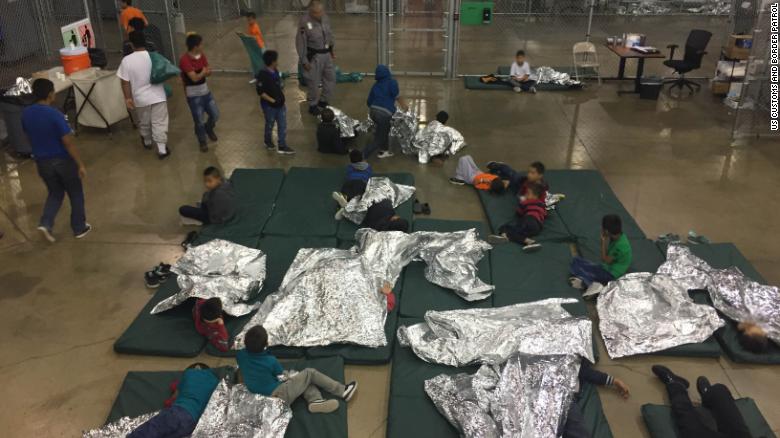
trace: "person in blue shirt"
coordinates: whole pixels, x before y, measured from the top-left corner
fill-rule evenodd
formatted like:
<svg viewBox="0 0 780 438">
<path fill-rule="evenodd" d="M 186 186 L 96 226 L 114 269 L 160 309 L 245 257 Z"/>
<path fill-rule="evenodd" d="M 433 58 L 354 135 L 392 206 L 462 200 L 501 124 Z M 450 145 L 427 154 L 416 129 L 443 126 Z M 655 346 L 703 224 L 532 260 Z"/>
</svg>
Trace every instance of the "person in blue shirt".
<svg viewBox="0 0 780 438">
<path fill-rule="evenodd" d="M 190 368 L 185 371 L 178 384 L 174 401 L 170 408 L 165 409 L 141 425 L 126 437 L 130 438 L 181 438 L 190 436 L 194 430 L 210 399 L 219 382 L 218 378 L 210 369 Z"/>
<path fill-rule="evenodd" d="M 84 238 L 91 230 L 91 226 L 86 222 L 85 201 L 82 181 L 86 176 L 86 169 L 81 159 L 70 128 L 63 114 L 52 106 L 55 99 L 54 85 L 49 79 L 37 79 L 31 87 L 36 103 L 26 108 L 22 114 L 22 126 L 30 142 L 39 174 L 47 188 L 48 194 L 38 228 L 47 240 L 52 243 L 57 240 L 52 233 L 54 221 L 67 193 L 71 206 L 71 229 L 77 239 Z"/>
<path fill-rule="evenodd" d="M 404 101 L 399 95 L 399 89 L 397 81 L 393 77 L 389 68 L 385 65 L 379 64 L 375 70 L 375 83 L 372 87 L 367 100 L 367 104 L 369 108 L 369 116 L 376 126 L 373 141 L 366 146 L 363 153 L 366 158 L 370 157 L 373 152 L 379 149 L 378 159 L 387 158 L 394 155 L 389 149 L 389 136 L 391 125 L 392 116 L 396 111 L 396 101 L 401 106 L 402 110 L 406 111 L 407 107 Z"/>
<path fill-rule="evenodd" d="M 350 162 L 346 168 L 346 178 L 340 190 L 332 193 L 332 197 L 339 204 L 339 209 L 335 216 L 336 221 L 343 219 L 344 209 L 350 200 L 355 197 L 362 196 L 366 189 L 368 180 L 373 176 L 373 170 L 370 164 L 365 160 L 361 151 L 354 149 L 349 152 Z"/>
<path fill-rule="evenodd" d="M 312 413 L 329 413 L 338 409 L 339 405 L 338 401 L 334 399 L 324 399 L 320 391 L 322 389 L 344 400 L 349 402 L 357 390 L 357 382 L 353 381 L 346 385 L 336 381 L 314 369 L 308 368 L 296 372 L 285 378 L 283 369 L 277 359 L 266 351 L 268 344 L 268 336 L 264 327 L 258 325 L 253 327 L 246 333 L 244 341 L 246 347 L 237 353 L 236 358 L 239 368 L 239 381 L 242 381 L 250 392 L 279 398 L 289 405 L 302 395 L 308 404 L 308 410 Z"/>
</svg>

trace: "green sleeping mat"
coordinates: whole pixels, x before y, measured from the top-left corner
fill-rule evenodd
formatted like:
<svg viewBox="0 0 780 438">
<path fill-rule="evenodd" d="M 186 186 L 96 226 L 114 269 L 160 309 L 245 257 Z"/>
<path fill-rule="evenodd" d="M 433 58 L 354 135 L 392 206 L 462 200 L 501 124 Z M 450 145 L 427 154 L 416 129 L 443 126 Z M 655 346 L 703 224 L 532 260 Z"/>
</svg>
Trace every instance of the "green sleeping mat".
<svg viewBox="0 0 780 438">
<path fill-rule="evenodd" d="M 466 89 L 484 89 L 507 90 L 511 90 L 512 86 L 507 82 L 492 83 L 486 84 L 481 82 L 479 76 L 464 76 L 464 82 Z M 540 91 L 560 91 L 581 89 L 583 85 L 571 85 L 571 86 L 548 83 L 539 83 L 534 86 Z M 510 72 L 510 66 L 499 66 L 496 71 L 496 74 L 502 76 L 508 76 Z M 578 69 L 580 74 L 585 77 L 592 76 L 596 74 L 595 70 L 591 68 Z M 574 77 L 574 67 L 553 67 L 554 70 L 567 73 Z"/>
<path fill-rule="evenodd" d="M 349 241 L 354 239 L 354 234 L 360 227 L 347 219 L 343 219 L 338 222 L 336 237 L 340 240 Z M 381 173 L 374 175 L 378 177 L 389 177 L 394 183 L 399 184 L 414 186 L 415 184 L 414 176 L 409 173 Z M 412 198 L 395 209 L 397 215 L 407 220 L 411 226 L 414 219 L 413 210 L 413 202 L 415 198 L 413 195 Z M 337 186 L 330 191 L 336 191 L 340 189 L 341 183 Z M 332 201 L 335 205 L 335 201 Z"/>
<path fill-rule="evenodd" d="M 323 236 L 328 237 L 336 235 L 337 225 L 334 216 L 336 212 L 336 205 L 331 196 L 332 192 L 339 189 L 342 185 L 345 173 L 344 168 L 315 168 L 293 167 L 289 171 L 283 183 L 273 212 L 263 231 L 263 235 L 310 236 Z"/>
<path fill-rule="evenodd" d="M 671 407 L 664 405 L 646 404 L 641 406 L 641 414 L 649 432 L 650 437 L 655 438 L 685 438 L 679 432 L 675 424 Z M 775 438 L 775 435 L 753 399 L 749 398 L 740 398 L 735 401 L 738 409 L 743 417 L 752 437 L 757 438 Z M 697 408 L 706 424 L 715 429 L 715 420 L 707 409 L 702 407 Z"/>
<path fill-rule="evenodd" d="M 258 247 L 266 254 L 266 278 L 261 293 L 256 300 L 262 300 L 270 294 L 278 290 L 287 271 L 298 252 L 302 248 L 327 248 L 336 246 L 336 238 L 316 237 L 265 236 L 259 239 Z M 240 317 L 226 317 L 224 322 L 231 337 L 231 344 L 233 338 L 254 315 L 250 314 Z M 275 346 L 269 349 L 276 356 L 282 358 L 302 358 L 306 350 L 301 347 Z M 216 356 L 234 356 L 236 351 L 221 352 L 209 344 L 205 349 L 208 354 Z"/>
<path fill-rule="evenodd" d="M 392 362 L 389 402 L 386 437 L 391 438 L 424 437 L 458 437 L 458 433 L 436 409 L 424 390 L 424 381 L 441 374 L 474 373 L 478 367 L 455 368 L 437 364 L 428 363 L 418 358 L 410 348 L 397 345 Z M 594 438 L 612 438 L 597 391 L 588 384 L 582 386 L 580 404 L 587 426 Z M 401 318 L 398 325 L 410 325 L 423 321 L 418 318 Z"/>
<path fill-rule="evenodd" d="M 170 382 L 181 377 L 181 371 L 168 371 L 166 372 L 131 372 L 127 375 L 109 415 L 107 422 L 114 421 L 124 416 L 136 416 L 162 409 L 164 401 L 171 396 L 169 386 Z M 344 402 L 340 400 L 340 407 L 336 412 L 328 414 L 310 414 L 303 399 L 299 398 L 292 406 L 293 410 L 293 416 L 284 437 L 291 438 L 323 437 L 344 438 L 348 437 L 347 414 L 347 408 Z M 314 368 L 336 380 L 344 382 L 344 364 L 340 358 L 333 357 L 282 363 L 285 368 L 299 370 L 305 368 Z"/>
<path fill-rule="evenodd" d="M 519 291 L 531 293 L 540 293 L 547 297 L 570 297 L 574 291 L 577 296 L 577 291 L 568 285 L 569 269 L 571 258 L 571 251 L 569 243 L 561 243 L 545 242 L 539 251 L 531 253 L 525 253 L 519 245 L 511 243 L 495 246 L 491 253 L 490 261 L 492 274 L 491 279 L 496 288 L 494 295 L 494 305 L 498 307 L 511 304 L 513 300 L 508 297 L 501 297 L 505 291 Z"/>
<path fill-rule="evenodd" d="M 497 233 L 500 227 L 516 219 L 517 198 L 513 195 L 506 192 L 500 195 L 493 194 L 482 190 L 476 190 L 484 210 L 493 233 Z M 550 241 L 558 242 L 572 240 L 572 237 L 557 212 L 557 209 L 549 212 L 548 216 L 545 221 L 542 231 L 539 235 L 534 237 L 534 239 L 541 242 Z M 554 188 L 550 188 L 554 193 Z"/>
<path fill-rule="evenodd" d="M 232 236 L 260 236 L 263 228 L 271 215 L 274 208 L 274 203 L 284 181 L 284 173 L 282 169 L 236 169 L 230 178 L 237 196 L 237 209 L 236 216 L 230 221 L 224 224 L 205 225 L 200 232 L 201 235 L 225 238 Z"/>
<path fill-rule="evenodd" d="M 401 316 L 412 317 L 423 317 L 427 310 L 454 310 L 459 309 L 493 307 L 492 296 L 482 300 L 469 302 L 455 294 L 452 290 L 446 289 L 431 283 L 424 277 L 425 262 L 413 262 L 406 268 L 404 276 L 404 297 L 400 309 Z M 451 232 L 476 228 L 482 238 L 487 238 L 484 225 L 480 222 L 427 219 L 421 219 L 414 222 L 413 231 L 426 231 Z M 490 285 L 490 256 L 487 252 L 478 265 L 479 278 Z"/>
<path fill-rule="evenodd" d="M 660 266 L 665 260 L 665 254 L 661 252 L 655 242 L 648 239 L 642 239 L 634 238 L 629 240 L 632 250 L 632 263 L 629 268 L 628 273 L 641 272 L 646 272 L 655 273 Z M 592 246 L 584 246 L 579 248 L 582 256 L 587 259 L 592 261 L 596 261 L 600 259 L 599 248 L 594 251 Z"/>
<path fill-rule="evenodd" d="M 559 67 L 551 67 L 555 70 L 559 72 L 566 73 L 573 77 L 575 74 L 575 70 L 573 66 L 561 66 Z M 578 71 L 581 75 L 585 76 L 589 76 L 597 74 L 597 71 L 592 68 L 588 67 L 586 68 L 579 68 Z M 510 66 L 499 66 L 496 71 L 498 75 L 508 76 L 510 73 Z"/>
</svg>

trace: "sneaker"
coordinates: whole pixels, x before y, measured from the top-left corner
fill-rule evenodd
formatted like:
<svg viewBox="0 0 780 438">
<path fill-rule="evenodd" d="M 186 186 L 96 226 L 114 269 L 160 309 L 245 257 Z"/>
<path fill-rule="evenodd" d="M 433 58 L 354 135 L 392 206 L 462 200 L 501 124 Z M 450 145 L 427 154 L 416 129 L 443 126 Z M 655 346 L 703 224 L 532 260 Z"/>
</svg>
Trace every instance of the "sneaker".
<svg viewBox="0 0 780 438">
<path fill-rule="evenodd" d="M 391 151 L 387 150 L 382 150 L 384 151 L 380 151 L 377 156 L 380 159 L 389 158 L 394 156 L 394 155 Z"/>
<path fill-rule="evenodd" d="M 152 271 L 147 271 L 144 276 L 144 279 L 146 287 L 151 289 L 155 289 L 159 287 L 161 282 L 159 277 Z"/>
<path fill-rule="evenodd" d="M 570 286 L 578 290 L 583 290 L 585 289 L 584 282 L 580 279 L 576 277 L 570 277 L 568 281 Z"/>
<path fill-rule="evenodd" d="M 685 379 L 675 374 L 668 368 L 664 366 L 660 365 L 653 365 L 651 368 L 652 372 L 665 384 L 669 384 L 673 382 L 677 382 L 683 385 L 687 389 L 689 386 L 689 382 Z"/>
<path fill-rule="evenodd" d="M 466 184 L 466 182 L 462 180 L 457 178 L 451 177 L 450 179 L 449 177 L 449 182 L 454 185 L 462 186 Z"/>
<path fill-rule="evenodd" d="M 537 93 L 537 88 L 532 86 L 529 90 L 530 93 L 535 94 Z"/>
<path fill-rule="evenodd" d="M 321 108 L 316 105 L 310 105 L 308 111 L 308 113 L 314 116 L 319 116 L 321 112 Z"/>
<path fill-rule="evenodd" d="M 265 143 L 265 146 L 267 150 L 271 151 L 275 151 L 277 148 L 277 147 L 274 143 L 270 142 L 271 143 Z"/>
<path fill-rule="evenodd" d="M 292 149 L 286 146 L 281 146 L 277 149 L 277 153 L 281 155 L 294 155 L 296 152 Z"/>
<path fill-rule="evenodd" d="M 200 143 L 199 146 L 200 151 L 206 153 L 204 152 L 208 152 L 208 147 L 207 143 Z"/>
<path fill-rule="evenodd" d="M 190 218 L 182 216 L 180 216 L 180 222 L 181 226 L 200 226 L 204 224 L 202 222 L 195 219 Z"/>
<path fill-rule="evenodd" d="M 527 244 L 522 247 L 523 252 L 528 253 L 536 252 L 539 251 L 542 247 L 542 245 L 534 242 L 534 243 Z"/>
<path fill-rule="evenodd" d="M 514 86 L 513 91 L 517 93 L 522 93 L 523 91 L 521 87 L 515 87 Z"/>
<path fill-rule="evenodd" d="M 218 138 L 213 130 L 207 130 L 206 133 L 211 142 L 217 142 L 218 140 Z"/>
<path fill-rule="evenodd" d="M 504 244 L 509 242 L 509 239 L 504 235 L 500 235 L 492 234 L 488 236 L 487 240 L 489 244 L 495 245 Z"/>
<path fill-rule="evenodd" d="M 599 295 L 605 288 L 605 286 L 600 283 L 596 282 L 594 282 L 589 286 L 583 294 L 584 299 L 585 298 L 592 297 Z"/>
<path fill-rule="evenodd" d="M 338 401 L 333 399 L 327 400 L 323 400 L 322 399 L 313 401 L 308 404 L 308 409 L 310 413 L 328 413 L 333 412 L 337 410 L 339 406 Z"/>
<path fill-rule="evenodd" d="M 342 396 L 343 399 L 347 402 L 349 402 L 357 390 L 358 386 L 358 384 L 356 381 L 352 381 L 346 385 L 345 390 Z"/>
<path fill-rule="evenodd" d="M 191 246 L 192 242 L 195 241 L 199 234 L 195 231 L 190 231 L 186 236 L 184 240 L 182 241 L 180 245 L 186 250 L 187 249 Z"/>
<path fill-rule="evenodd" d="M 328 102 L 323 101 L 319 101 L 317 105 L 319 108 L 324 109 L 328 107 L 329 106 Z"/>
<path fill-rule="evenodd" d="M 85 223 L 85 228 L 84 230 L 77 234 L 75 234 L 75 238 L 78 239 L 80 239 L 86 236 L 92 229 L 91 225 L 87 223 L 86 225 Z"/>
<path fill-rule="evenodd" d="M 162 160 L 166 158 L 171 155 L 170 148 L 166 148 L 166 152 L 162 154 L 161 155 L 158 151 L 158 157 L 161 161 Z"/>
<path fill-rule="evenodd" d="M 156 275 L 162 280 L 164 280 L 168 278 L 171 274 L 171 265 L 162 263 L 159 264 L 159 265 L 154 268 L 152 272 Z"/>
<path fill-rule="evenodd" d="M 341 208 L 335 213 L 334 218 L 337 222 L 338 221 L 342 220 L 344 217 L 344 208 Z"/>
<path fill-rule="evenodd" d="M 710 389 L 711 385 L 708 379 L 705 376 L 701 376 L 697 378 L 696 385 L 698 391 L 702 398 L 704 394 Z"/>
<path fill-rule="evenodd" d="M 348 201 L 344 195 L 340 192 L 333 192 L 332 194 L 332 198 L 336 201 L 341 208 L 345 208 L 347 206 L 348 202 Z"/>
<path fill-rule="evenodd" d="M 37 228 L 49 242 L 53 243 L 56 242 L 56 238 L 54 237 L 49 229 L 44 226 L 38 226 Z"/>
<path fill-rule="evenodd" d="M 501 165 L 505 165 L 505 163 L 504 162 L 496 161 L 489 161 L 486 165 L 487 168 L 489 169 L 495 166 Z"/>
<path fill-rule="evenodd" d="M 143 138 L 141 138 L 142 146 L 146 149 L 152 149 L 153 147 L 153 143 L 151 142 L 147 144 Z"/>
</svg>

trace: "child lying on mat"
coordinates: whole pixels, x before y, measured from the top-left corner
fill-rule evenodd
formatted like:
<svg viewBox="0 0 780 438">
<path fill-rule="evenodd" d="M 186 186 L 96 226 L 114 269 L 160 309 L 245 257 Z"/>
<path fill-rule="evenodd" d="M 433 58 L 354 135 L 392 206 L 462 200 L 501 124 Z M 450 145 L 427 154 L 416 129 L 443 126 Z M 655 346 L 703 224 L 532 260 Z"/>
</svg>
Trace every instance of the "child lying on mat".
<svg viewBox="0 0 780 438">
<path fill-rule="evenodd" d="M 126 437 L 131 438 L 177 438 L 189 436 L 194 430 L 209 401 L 213 392 L 217 386 L 219 381 L 216 375 L 202 364 L 196 364 L 186 370 L 176 387 L 171 406 L 165 409 L 137 428 Z"/>
<path fill-rule="evenodd" d="M 373 176 L 373 170 L 370 164 L 364 158 L 363 153 L 359 150 L 354 149 L 349 152 L 350 162 L 346 169 L 346 177 L 340 191 L 332 193 L 332 197 L 338 203 L 340 208 L 335 216 L 336 220 L 341 220 L 343 217 L 344 208 L 351 199 L 355 197 L 362 196 L 366 189 L 368 180 Z"/>
<path fill-rule="evenodd" d="M 578 378 L 580 390 L 584 383 L 590 383 L 597 386 L 604 386 L 612 388 L 617 391 L 621 398 L 628 399 L 630 395 L 629 387 L 620 379 L 595 369 L 590 362 L 583 360 L 579 370 Z M 558 435 L 566 438 L 585 437 L 591 436 L 581 409 L 579 403 L 581 394 L 576 392 L 570 406 L 566 417 L 566 421 Z"/>
<path fill-rule="evenodd" d="M 602 217 L 602 223 L 600 251 L 601 264 L 591 262 L 581 257 L 574 257 L 571 263 L 570 269 L 572 276 L 569 280 L 570 286 L 581 290 L 589 288 L 594 284 L 602 285 L 619 278 L 627 272 L 632 262 L 632 249 L 627 237 L 622 231 L 622 222 L 619 216 L 612 214 Z"/>
<path fill-rule="evenodd" d="M 738 335 L 738 340 L 742 347 L 751 352 L 757 354 L 761 354 L 766 352 L 769 346 L 769 340 L 765 331 L 755 323 L 751 322 L 741 322 L 737 325 Z"/>
<path fill-rule="evenodd" d="M 470 155 L 466 155 L 459 158 L 456 169 L 455 176 L 449 179 L 450 183 L 457 185 L 464 185 L 469 184 L 478 190 L 489 191 L 495 194 L 500 194 L 504 192 L 509 185 L 509 181 L 503 180 L 493 173 L 484 172 L 478 167 L 473 159 Z"/>
<path fill-rule="evenodd" d="M 314 413 L 329 413 L 338 409 L 340 403 L 335 399 L 324 399 L 319 389 L 323 389 L 349 403 L 357 389 L 357 382 L 353 381 L 345 385 L 336 381 L 314 369 L 308 368 L 286 376 L 283 369 L 277 359 L 267 351 L 268 341 L 268 336 L 264 327 L 258 325 L 251 328 L 245 335 L 245 348 L 239 351 L 236 357 L 239 368 L 239 381 L 244 383 L 249 390 L 254 393 L 279 398 L 291 405 L 298 397 L 303 396 L 307 403 L 309 412 Z"/>
<path fill-rule="evenodd" d="M 531 252 L 540 249 L 541 245 L 530 238 L 537 235 L 541 232 L 544 221 L 547 215 L 546 204 L 541 198 L 546 191 L 542 185 L 538 183 L 526 184 L 526 189 L 518 207 L 516 211 L 517 217 L 514 221 L 504 225 L 499 228 L 499 234 L 488 236 L 488 242 L 492 244 L 501 244 L 509 242 L 513 242 L 523 245 L 523 252 Z"/>
<path fill-rule="evenodd" d="M 193 315 L 196 331 L 201 335 L 208 339 L 209 342 L 220 351 L 225 352 L 229 351 L 229 336 L 224 324 L 222 305 L 220 298 L 211 298 L 209 299 L 198 299 L 193 308 Z"/>
<path fill-rule="evenodd" d="M 204 184 L 207 190 L 203 195 L 201 203 L 195 206 L 186 205 L 179 208 L 182 225 L 220 224 L 227 222 L 235 216 L 236 208 L 236 196 L 231 182 L 224 179 L 221 173 L 216 167 L 210 166 L 205 169 L 203 174 Z"/>
<path fill-rule="evenodd" d="M 545 168 L 544 164 L 538 161 L 531 163 L 525 176 L 520 173 L 507 164 L 502 162 L 491 161 L 487 165 L 488 171 L 496 175 L 503 180 L 508 181 L 508 189 L 513 193 L 521 197 L 523 196 L 529 184 L 537 183 L 542 185 L 544 192 L 540 199 L 545 202 L 549 190 L 549 186 L 544 179 Z"/>
</svg>

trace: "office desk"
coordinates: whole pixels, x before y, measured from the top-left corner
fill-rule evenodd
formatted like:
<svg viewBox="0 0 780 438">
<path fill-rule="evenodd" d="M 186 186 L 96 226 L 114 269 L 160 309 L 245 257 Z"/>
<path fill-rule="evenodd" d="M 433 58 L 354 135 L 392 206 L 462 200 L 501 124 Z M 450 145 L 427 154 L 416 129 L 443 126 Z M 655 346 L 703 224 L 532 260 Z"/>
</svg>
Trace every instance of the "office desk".
<svg viewBox="0 0 780 438">
<path fill-rule="evenodd" d="M 640 89 L 641 80 L 644 68 L 644 61 L 649 58 L 662 59 L 667 57 L 660 52 L 656 53 L 645 54 L 632 50 L 629 47 L 609 45 L 605 44 L 607 48 L 620 58 L 618 76 L 616 78 L 620 80 L 625 79 L 625 68 L 626 60 L 630 58 L 636 58 L 638 63 L 636 75 L 634 79 L 635 83 L 634 91 L 619 91 L 619 94 L 628 93 L 639 93 Z"/>
</svg>

